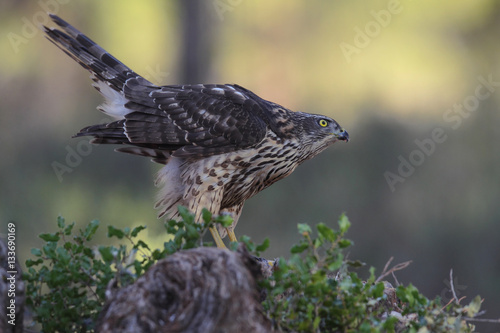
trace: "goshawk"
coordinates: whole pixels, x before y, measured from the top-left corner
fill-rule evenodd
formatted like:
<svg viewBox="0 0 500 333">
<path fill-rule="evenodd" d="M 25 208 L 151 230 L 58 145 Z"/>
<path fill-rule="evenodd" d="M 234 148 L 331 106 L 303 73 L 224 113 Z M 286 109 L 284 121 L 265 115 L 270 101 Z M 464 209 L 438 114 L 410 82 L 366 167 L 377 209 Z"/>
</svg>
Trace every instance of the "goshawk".
<svg viewBox="0 0 500 333">
<path fill-rule="evenodd" d="M 245 201 L 277 181 L 291 174 L 299 164 L 315 156 L 338 140 L 349 141 L 348 133 L 334 120 L 329 117 L 301 112 L 293 112 L 277 104 L 264 100 L 248 90 L 235 84 L 196 84 L 157 86 L 134 72 L 72 26 L 57 16 L 49 15 L 62 30 L 44 27 L 47 38 L 91 73 L 92 85 L 104 96 L 105 101 L 98 109 L 117 120 L 108 123 L 90 126 L 82 129 L 76 136 L 93 136 L 92 143 L 123 145 L 115 151 L 150 157 L 154 161 L 165 165 L 159 172 L 156 184 L 162 188 L 155 206 L 160 210 L 159 217 L 177 218 L 177 205 L 183 205 L 196 214 L 196 219 L 200 221 L 202 209 L 206 208 L 214 214 L 229 214 L 235 219 L 230 228 L 210 229 L 218 247 L 225 247 L 221 238 L 228 234 L 231 241 L 235 241 L 234 228 L 239 218 Z"/>
</svg>

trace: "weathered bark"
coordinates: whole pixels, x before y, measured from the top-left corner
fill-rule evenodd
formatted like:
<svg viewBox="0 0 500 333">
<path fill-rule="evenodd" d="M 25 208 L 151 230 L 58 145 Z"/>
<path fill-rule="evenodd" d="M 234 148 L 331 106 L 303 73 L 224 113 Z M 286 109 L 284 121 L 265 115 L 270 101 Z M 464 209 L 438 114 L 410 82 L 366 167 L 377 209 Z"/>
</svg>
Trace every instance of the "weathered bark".
<svg viewBox="0 0 500 333">
<path fill-rule="evenodd" d="M 212 248 L 201 248 L 178 252 L 160 261 L 148 270 L 146 274 L 137 280 L 134 284 L 112 292 L 101 313 L 97 328 L 97 332 L 271 332 L 271 323 L 263 313 L 256 281 L 261 275 L 261 266 L 241 247 L 238 252 Z"/>
<path fill-rule="evenodd" d="M 21 267 L 16 258 L 15 263 L 15 267 L 9 267 L 8 254 L 9 250 L 5 242 L 0 238 L 0 332 L 7 333 L 19 333 L 23 332 L 24 307 L 25 301 L 25 285 L 21 278 L 22 274 Z M 17 273 L 7 273 L 15 271 Z"/>
</svg>

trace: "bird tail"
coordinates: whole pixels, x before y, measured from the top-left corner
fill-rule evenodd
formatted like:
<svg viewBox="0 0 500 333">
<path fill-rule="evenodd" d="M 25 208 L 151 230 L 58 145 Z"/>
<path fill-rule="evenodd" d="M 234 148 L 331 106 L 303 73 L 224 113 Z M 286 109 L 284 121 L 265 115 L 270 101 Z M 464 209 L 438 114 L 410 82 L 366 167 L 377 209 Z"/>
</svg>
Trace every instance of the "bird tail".
<svg viewBox="0 0 500 333">
<path fill-rule="evenodd" d="M 47 39 L 49 40 L 83 67 L 91 72 L 91 77 L 94 82 L 93 85 L 106 99 L 105 103 L 99 107 L 100 110 L 118 119 L 123 119 L 124 115 L 130 113 L 130 109 L 126 108 L 125 105 L 129 100 L 124 94 L 123 89 L 127 80 L 132 79 L 136 79 L 143 86 L 149 86 L 154 87 L 155 85 L 143 78 L 110 54 L 86 36 L 71 25 L 54 14 L 48 14 L 55 24 L 62 29 L 43 27 Z"/>
<path fill-rule="evenodd" d="M 124 84 L 127 79 L 139 77 L 135 72 L 114 57 L 74 27 L 59 17 L 53 14 L 49 14 L 50 18 L 64 31 L 54 28 L 43 27 L 47 38 L 58 47 L 85 68 L 95 75 L 97 79 L 104 81 L 117 90 L 122 90 Z"/>
<path fill-rule="evenodd" d="M 113 122 L 89 126 L 84 128 L 73 137 L 92 136 L 93 138 L 90 142 L 93 144 L 116 144 L 120 145 L 127 144 L 132 144 L 126 134 L 124 128 L 125 119 Z M 128 146 L 115 149 L 115 151 L 141 156 L 150 157 L 154 162 L 162 164 L 167 164 L 168 160 L 171 155 L 171 151 L 167 149 L 157 149 L 150 147 L 143 146 L 139 143 L 137 143 L 132 147 Z"/>
</svg>

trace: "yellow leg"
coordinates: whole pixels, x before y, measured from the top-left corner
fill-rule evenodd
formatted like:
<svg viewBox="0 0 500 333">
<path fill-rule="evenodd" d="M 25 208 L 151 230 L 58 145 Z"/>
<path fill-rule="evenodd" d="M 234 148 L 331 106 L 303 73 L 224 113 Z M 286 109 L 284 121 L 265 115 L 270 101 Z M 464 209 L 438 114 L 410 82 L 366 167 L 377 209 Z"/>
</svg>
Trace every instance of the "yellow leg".
<svg viewBox="0 0 500 333">
<path fill-rule="evenodd" d="M 230 241 L 233 242 L 238 242 L 238 241 L 235 235 L 234 231 L 228 228 L 226 228 L 227 233 Z"/>
<path fill-rule="evenodd" d="M 215 227 L 210 227 L 209 229 L 213 237 L 216 244 L 217 248 L 220 248 L 227 249 L 222 239 L 219 234 L 219 233 Z"/>
</svg>

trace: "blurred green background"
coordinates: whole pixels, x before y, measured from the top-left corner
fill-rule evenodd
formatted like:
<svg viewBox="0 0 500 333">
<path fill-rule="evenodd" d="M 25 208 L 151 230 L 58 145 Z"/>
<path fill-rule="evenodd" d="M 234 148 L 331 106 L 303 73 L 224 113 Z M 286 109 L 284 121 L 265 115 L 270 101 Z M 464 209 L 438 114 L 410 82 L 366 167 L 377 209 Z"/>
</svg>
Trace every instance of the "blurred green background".
<svg viewBox="0 0 500 333">
<path fill-rule="evenodd" d="M 8 220 L 17 222 L 18 258 L 24 263 L 32 247 L 41 246 L 37 234 L 55 230 L 58 214 L 80 226 L 97 217 L 103 225 L 130 226 L 148 224 L 148 241 L 160 247 L 165 237 L 153 206 L 156 190 L 152 182 L 159 166 L 143 158 L 114 153 L 112 146 L 88 146 L 88 139 L 70 137 L 84 127 L 106 118 L 94 108 L 103 100 L 91 86 L 88 73 L 50 43 L 33 27 L 48 23 L 47 11 L 60 15 L 138 73 L 158 84 L 199 83 L 236 83 L 290 109 L 330 115 L 349 131 L 351 142 L 339 143 L 297 169 L 295 173 L 248 201 L 236 231 L 260 241 L 269 236 L 272 244 L 265 257 L 283 256 L 298 238 L 295 224 L 325 222 L 334 226 L 339 215 L 345 211 L 353 224 L 348 236 L 355 244 L 349 256 L 377 267 L 378 274 L 392 255 L 395 263 L 413 259 L 412 266 L 396 274 L 400 283 L 413 283 L 430 298 L 440 294 L 446 301 L 451 298 L 449 272 L 453 267 L 458 297 L 467 296 L 466 302 L 480 293 L 487 318 L 500 318 L 500 95 L 500 2 L 491 0 L 475 1 L 319 1 L 273 0 L 147 1 L 4 0 L 0 5 L 0 130 L 1 150 L 0 233 L 5 233 Z M 480 331 L 498 331 L 498 325 L 485 324 Z M 57 176 L 53 165 L 67 167 Z"/>
</svg>

